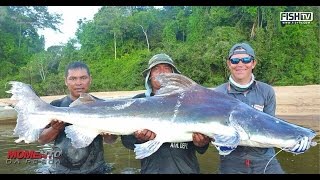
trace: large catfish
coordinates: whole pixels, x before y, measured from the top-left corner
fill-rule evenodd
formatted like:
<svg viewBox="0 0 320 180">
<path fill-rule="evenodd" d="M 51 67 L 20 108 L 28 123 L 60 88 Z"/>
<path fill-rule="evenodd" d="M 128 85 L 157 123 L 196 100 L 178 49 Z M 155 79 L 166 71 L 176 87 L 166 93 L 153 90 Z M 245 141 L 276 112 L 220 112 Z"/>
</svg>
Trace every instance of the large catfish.
<svg viewBox="0 0 320 180">
<path fill-rule="evenodd" d="M 84 94 L 77 100 L 68 107 L 54 107 L 40 99 L 35 93 L 29 85 L 19 82 L 10 82 L 12 88 L 7 92 L 13 94 L 11 98 L 18 101 L 14 107 L 18 114 L 17 123 L 13 133 L 20 138 L 15 142 L 25 141 L 26 143 L 38 140 L 40 132 L 53 119 L 58 119 L 65 122 L 73 124 L 65 128 L 66 136 L 70 138 L 73 146 L 79 148 L 88 146 L 97 135 L 103 132 L 118 135 L 129 135 L 138 130 L 148 129 L 156 133 L 156 138 L 141 144 L 136 144 L 135 151 L 137 160 L 144 158 L 155 152 L 164 142 L 181 142 L 192 141 L 192 132 L 198 132 L 204 134 L 212 138 L 215 145 L 231 147 L 243 146 L 264 147 L 293 148 L 304 137 L 308 137 L 312 145 L 316 145 L 316 142 L 311 142 L 316 135 L 313 130 L 293 124 L 259 111 L 236 99 L 210 89 L 201 86 L 185 76 L 177 74 L 161 74 L 157 78 L 161 85 L 161 88 L 154 97 L 131 99 L 121 99 L 101 101 L 94 101 L 90 95 Z"/>
</svg>

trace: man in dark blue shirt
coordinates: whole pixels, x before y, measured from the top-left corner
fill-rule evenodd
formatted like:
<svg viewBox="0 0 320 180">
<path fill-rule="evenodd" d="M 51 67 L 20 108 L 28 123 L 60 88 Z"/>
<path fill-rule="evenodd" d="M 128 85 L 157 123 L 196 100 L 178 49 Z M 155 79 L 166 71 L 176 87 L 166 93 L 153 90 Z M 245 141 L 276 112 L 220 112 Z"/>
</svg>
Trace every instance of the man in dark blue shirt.
<svg viewBox="0 0 320 180">
<path fill-rule="evenodd" d="M 53 120 L 42 132 L 39 137 L 39 143 L 44 144 L 54 141 L 54 146 L 59 148 L 62 152 L 62 156 L 57 158 L 54 164 L 48 169 L 49 173 L 58 174 L 102 174 L 107 173 L 110 169 L 105 162 L 104 157 L 103 141 L 109 144 L 115 142 L 118 136 L 106 134 L 102 135 L 98 135 L 89 146 L 82 148 L 74 148 L 71 143 L 70 139 L 66 137 L 64 130 L 65 127 L 71 125 L 57 120 Z M 70 63 L 65 72 L 65 83 L 69 90 L 70 94 L 61 99 L 52 101 L 50 104 L 54 106 L 61 107 L 69 107 L 69 105 L 79 97 L 81 93 L 87 93 L 89 89 L 92 79 L 90 75 L 90 72 L 86 64 L 79 62 Z"/>
</svg>

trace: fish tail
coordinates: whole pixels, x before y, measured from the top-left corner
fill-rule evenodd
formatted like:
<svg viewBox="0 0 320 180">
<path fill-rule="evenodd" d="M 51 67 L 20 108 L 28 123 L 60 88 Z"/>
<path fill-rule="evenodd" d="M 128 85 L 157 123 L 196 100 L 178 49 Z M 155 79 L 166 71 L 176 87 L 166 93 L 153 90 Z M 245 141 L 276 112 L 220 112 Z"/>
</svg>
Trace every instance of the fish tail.
<svg viewBox="0 0 320 180">
<path fill-rule="evenodd" d="M 14 130 L 14 134 L 20 138 L 14 142 L 19 142 L 24 141 L 28 143 L 38 140 L 41 131 L 48 122 L 43 122 L 38 119 L 30 118 L 30 112 L 36 112 L 37 108 L 44 106 L 45 102 L 40 99 L 35 93 L 30 86 L 21 82 L 14 81 L 10 81 L 9 84 L 13 85 L 10 90 L 5 92 L 12 94 L 11 99 L 17 101 L 13 108 L 18 112 L 17 118 L 17 122 L 16 126 Z"/>
</svg>

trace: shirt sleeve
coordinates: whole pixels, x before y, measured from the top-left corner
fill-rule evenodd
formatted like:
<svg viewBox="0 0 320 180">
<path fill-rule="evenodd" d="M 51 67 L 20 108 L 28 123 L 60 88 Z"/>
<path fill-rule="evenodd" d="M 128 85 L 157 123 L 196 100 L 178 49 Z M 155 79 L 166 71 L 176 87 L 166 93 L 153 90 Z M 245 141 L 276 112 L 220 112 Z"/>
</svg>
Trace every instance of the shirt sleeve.
<svg viewBox="0 0 320 180">
<path fill-rule="evenodd" d="M 137 138 L 134 137 L 134 135 L 122 135 L 121 138 L 122 144 L 127 148 L 132 150 L 136 147 L 135 146 L 134 144 L 138 144 L 138 142 Z"/>
<path fill-rule="evenodd" d="M 209 146 L 210 141 L 209 143 L 202 147 L 195 146 L 195 150 L 200 154 L 204 154 L 207 150 Z"/>
<path fill-rule="evenodd" d="M 276 106 L 276 98 L 274 89 L 271 87 L 270 87 L 268 92 L 267 95 L 265 102 L 265 103 L 264 107 L 265 106 L 263 111 L 268 114 L 274 116 L 275 116 Z"/>
</svg>

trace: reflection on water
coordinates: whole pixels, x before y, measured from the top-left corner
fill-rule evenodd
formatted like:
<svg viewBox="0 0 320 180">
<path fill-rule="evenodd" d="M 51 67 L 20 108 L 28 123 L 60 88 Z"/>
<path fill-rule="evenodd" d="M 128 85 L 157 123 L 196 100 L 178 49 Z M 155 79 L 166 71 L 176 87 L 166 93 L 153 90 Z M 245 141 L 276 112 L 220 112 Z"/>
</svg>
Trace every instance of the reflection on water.
<svg viewBox="0 0 320 180">
<path fill-rule="evenodd" d="M 22 143 L 16 144 L 14 141 L 15 139 L 12 134 L 15 124 L 1 124 L 0 129 L 0 174 L 27 174 L 41 172 L 50 165 L 47 161 L 42 161 L 39 163 L 27 163 L 24 161 L 20 161 L 20 163 L 7 163 L 7 154 L 8 150 L 33 150 L 37 151 L 44 150 L 51 148 L 51 145 L 28 144 Z M 309 149 L 305 154 L 295 155 L 285 152 L 280 152 L 277 157 L 285 171 L 290 174 L 320 174 L 319 164 L 320 164 L 319 154 L 320 150 L 319 141 L 319 134 L 317 138 L 318 145 Z M 106 144 L 104 145 L 105 155 L 105 159 L 112 167 L 111 174 L 132 174 L 139 173 L 140 169 L 140 162 L 133 157 L 135 157 L 134 152 L 123 147 L 119 137 L 117 143 L 110 145 Z M 216 174 L 218 171 L 218 154 L 215 148 L 211 144 L 206 153 L 198 156 L 201 170 L 201 173 L 208 174 Z"/>
</svg>

